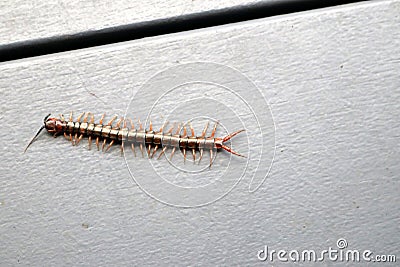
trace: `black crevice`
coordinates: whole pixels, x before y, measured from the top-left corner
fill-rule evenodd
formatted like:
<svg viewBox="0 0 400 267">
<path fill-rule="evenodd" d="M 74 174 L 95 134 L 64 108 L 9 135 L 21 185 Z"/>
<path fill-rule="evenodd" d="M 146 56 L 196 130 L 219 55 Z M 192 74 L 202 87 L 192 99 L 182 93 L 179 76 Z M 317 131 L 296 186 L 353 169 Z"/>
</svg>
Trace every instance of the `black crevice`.
<svg viewBox="0 0 400 267">
<path fill-rule="evenodd" d="M 121 42 L 143 38 L 175 33 L 245 21 L 274 16 L 345 4 L 362 1 L 316 0 L 277 0 L 245 6 L 241 6 L 208 12 L 146 22 L 109 28 L 101 30 L 85 32 L 74 35 L 59 36 L 52 38 L 48 38 L 23 42 L 0 45 L 0 62 L 13 60 L 80 49 Z"/>
</svg>

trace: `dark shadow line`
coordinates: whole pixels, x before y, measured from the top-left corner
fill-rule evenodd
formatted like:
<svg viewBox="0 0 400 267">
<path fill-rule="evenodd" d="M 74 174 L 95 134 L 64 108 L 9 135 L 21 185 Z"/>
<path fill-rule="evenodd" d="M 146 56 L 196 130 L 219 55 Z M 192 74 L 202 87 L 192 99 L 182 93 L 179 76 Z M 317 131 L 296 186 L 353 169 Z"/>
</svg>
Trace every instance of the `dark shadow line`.
<svg viewBox="0 0 400 267">
<path fill-rule="evenodd" d="M 366 1 L 315 0 L 281 0 L 236 7 L 170 18 L 109 28 L 96 31 L 90 31 L 72 35 L 68 35 L 14 43 L 4 45 L 0 45 L 0 62 L 8 61 L 37 56 L 86 48 L 121 42 L 143 38 L 193 30 L 198 29 L 245 21 L 274 16 L 345 4 Z"/>
</svg>

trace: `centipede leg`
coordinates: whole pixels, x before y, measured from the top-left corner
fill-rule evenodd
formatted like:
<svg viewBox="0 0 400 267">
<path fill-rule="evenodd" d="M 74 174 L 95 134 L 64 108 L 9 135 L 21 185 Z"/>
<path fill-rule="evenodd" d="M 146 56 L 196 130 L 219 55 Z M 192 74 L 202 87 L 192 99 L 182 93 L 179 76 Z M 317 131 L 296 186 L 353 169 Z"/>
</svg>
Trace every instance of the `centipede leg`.
<svg viewBox="0 0 400 267">
<path fill-rule="evenodd" d="M 99 141 L 99 137 L 96 137 L 96 144 L 98 151 L 100 150 Z"/>
<path fill-rule="evenodd" d="M 118 116 L 116 114 L 107 124 L 107 126 L 111 126 L 115 120 L 116 120 Z"/>
<path fill-rule="evenodd" d="M 178 125 L 175 135 L 178 135 L 180 133 L 181 129 L 181 123 L 178 123 Z"/>
<path fill-rule="evenodd" d="M 173 126 L 171 126 L 171 128 L 166 132 L 169 134 L 171 134 L 172 133 L 175 126 L 175 122 Z"/>
<path fill-rule="evenodd" d="M 78 145 L 77 144 L 78 137 L 78 133 L 74 133 L 76 134 L 73 136 L 74 141 L 72 142 L 74 142 L 74 146 Z"/>
<path fill-rule="evenodd" d="M 105 144 L 106 146 L 107 139 L 104 139 L 102 146 L 102 149 L 101 149 L 104 153 Z"/>
<path fill-rule="evenodd" d="M 84 117 L 83 120 L 84 123 L 87 123 L 88 119 L 88 117 L 90 114 L 90 112 L 87 112 Z"/>
<path fill-rule="evenodd" d="M 157 149 L 158 149 L 158 145 L 157 144 L 154 148 L 153 152 L 151 156 L 152 159 L 156 153 Z"/>
<path fill-rule="evenodd" d="M 84 111 L 83 113 L 78 116 L 77 121 L 77 122 L 81 122 L 80 121 L 82 117 L 85 113 Z"/>
<path fill-rule="evenodd" d="M 123 156 L 124 152 L 124 141 L 121 141 L 121 147 L 120 148 L 121 152 L 121 156 Z"/>
<path fill-rule="evenodd" d="M 88 146 L 89 150 L 91 150 L 92 142 L 92 137 L 90 134 L 88 137 Z M 88 113 L 89 116 L 90 114 L 90 119 L 89 123 L 94 124 L 94 114 L 92 113 Z"/>
<path fill-rule="evenodd" d="M 213 161 L 213 151 L 214 150 L 210 149 L 210 163 L 209 167 L 211 170 L 211 166 Z"/>
<path fill-rule="evenodd" d="M 76 143 L 77 146 L 82 139 L 83 137 L 83 134 L 81 134 L 77 140 Z"/>
<path fill-rule="evenodd" d="M 104 113 L 101 117 L 99 121 L 99 124 L 103 124 L 104 116 L 105 118 L 106 113 Z"/>
<path fill-rule="evenodd" d="M 148 157 L 149 159 L 150 157 L 151 147 L 151 143 L 150 145 L 149 143 L 147 151 Z"/>
<path fill-rule="evenodd" d="M 73 122 L 73 113 L 71 110 L 69 118 L 69 122 Z M 70 133 L 69 136 L 69 142 L 70 140 L 73 146 L 74 144 L 72 137 L 72 133 Z"/>
<path fill-rule="evenodd" d="M 174 154 L 176 149 L 176 147 L 173 147 L 172 151 L 171 152 L 170 160 L 172 160 Z"/>
<path fill-rule="evenodd" d="M 205 137 L 209 124 L 209 122 L 207 122 L 205 128 L 203 129 L 201 137 Z"/>
<path fill-rule="evenodd" d="M 163 132 L 165 127 L 168 125 L 169 121 L 165 121 L 163 125 L 161 127 L 159 131 L 159 133 L 162 133 Z"/>
<path fill-rule="evenodd" d="M 69 139 L 74 147 L 74 145 L 75 145 L 72 137 L 72 133 L 69 134 Z"/>
<path fill-rule="evenodd" d="M 144 144 L 140 143 L 140 148 L 142 156 L 143 158 L 144 156 L 144 154 L 143 145 Z"/>
<path fill-rule="evenodd" d="M 217 121 L 214 125 L 211 135 L 212 138 L 215 136 L 216 130 L 218 123 Z"/>
<path fill-rule="evenodd" d="M 136 153 L 134 143 L 132 143 L 131 146 L 131 148 L 134 154 L 134 157 L 136 157 Z"/>
<path fill-rule="evenodd" d="M 116 128 L 119 128 L 121 124 L 124 119 L 122 118 L 121 118 L 117 121 L 116 126 Z M 127 124 L 125 123 L 124 123 L 125 125 Z"/>
<path fill-rule="evenodd" d="M 195 135 L 194 129 L 191 123 L 189 123 L 189 127 L 191 132 L 191 136 L 192 138 L 196 136 Z M 192 148 L 193 159 L 193 163 L 195 164 L 196 156 L 195 148 Z"/>
<path fill-rule="evenodd" d="M 183 149 L 184 163 L 186 162 L 186 148 Z"/>
<path fill-rule="evenodd" d="M 157 159 L 160 159 L 163 154 L 164 154 L 168 147 L 166 146 L 165 146 L 160 153 Z"/>
<path fill-rule="evenodd" d="M 75 133 L 74 140 L 75 145 L 78 145 L 80 140 L 79 141 L 78 134 L 79 133 Z M 85 113 L 84 111 L 83 113 L 78 116 L 77 121 L 79 124 L 81 120 L 81 119 Z"/>
<path fill-rule="evenodd" d="M 183 126 L 183 137 L 187 137 L 187 130 L 186 126 Z"/>
<path fill-rule="evenodd" d="M 140 120 L 141 119 L 138 120 L 139 128 L 140 131 L 143 130 L 143 125 Z"/>
<path fill-rule="evenodd" d="M 195 164 L 196 157 L 196 153 L 194 148 L 192 149 L 193 159 L 194 160 L 193 164 Z"/>
<path fill-rule="evenodd" d="M 189 123 L 189 127 L 192 135 L 191 136 L 191 137 L 195 137 L 195 134 L 194 129 L 191 123 Z"/>
<path fill-rule="evenodd" d="M 110 144 L 108 146 L 105 151 L 106 152 L 111 148 L 115 141 L 116 140 L 111 140 Z"/>
<path fill-rule="evenodd" d="M 203 156 L 204 150 L 202 147 L 200 150 L 200 155 L 198 163 L 199 165 L 201 161 Z"/>
<path fill-rule="evenodd" d="M 131 125 L 131 129 L 133 130 L 133 129 L 135 129 L 134 124 L 131 118 L 129 118 L 130 124 Z M 123 126 L 126 127 L 126 126 Z M 124 124 L 125 125 L 125 124 Z"/>
<path fill-rule="evenodd" d="M 84 117 L 83 120 L 84 123 L 87 123 L 89 115 L 90 115 L 90 112 L 87 112 Z M 79 137 L 78 144 L 80 142 L 83 136 L 83 134 L 81 134 L 81 136 Z M 89 151 L 90 149 L 90 144 L 89 146 Z"/>
</svg>

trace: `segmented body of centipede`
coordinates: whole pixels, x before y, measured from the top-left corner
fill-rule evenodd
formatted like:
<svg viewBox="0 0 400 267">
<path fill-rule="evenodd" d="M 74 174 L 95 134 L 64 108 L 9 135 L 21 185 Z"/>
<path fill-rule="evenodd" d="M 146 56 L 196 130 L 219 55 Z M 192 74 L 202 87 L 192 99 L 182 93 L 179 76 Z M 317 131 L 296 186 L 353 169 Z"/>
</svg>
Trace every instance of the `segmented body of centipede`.
<svg viewBox="0 0 400 267">
<path fill-rule="evenodd" d="M 25 150 L 25 152 L 42 130 L 45 129 L 55 137 L 59 135 L 63 134 L 67 140 L 71 141 L 73 145 L 78 145 L 82 138 L 87 136 L 90 150 L 94 139 L 98 150 L 107 151 L 116 143 L 120 143 L 121 153 L 123 153 L 125 144 L 129 144 L 135 156 L 136 156 L 135 146 L 138 146 L 143 157 L 145 149 L 149 158 L 154 157 L 157 151 L 160 150 L 158 157 L 159 159 L 165 153 L 167 149 L 171 148 L 171 159 L 177 149 L 181 150 L 186 161 L 186 156 L 187 150 L 191 151 L 193 156 L 194 162 L 196 161 L 196 152 L 199 151 L 200 155 L 198 162 L 202 159 L 204 151 L 210 151 L 210 167 L 212 163 L 213 151 L 223 149 L 235 155 L 245 157 L 223 144 L 244 130 L 240 130 L 221 138 L 215 137 L 217 123 L 215 123 L 210 136 L 206 136 L 209 123 L 207 123 L 200 136 L 195 135 L 193 127 L 189 123 L 190 132 L 189 136 L 186 126 L 178 126 L 176 132 L 173 127 L 166 131 L 167 121 L 158 131 L 154 131 L 152 123 L 149 123 L 149 129 L 144 129 L 142 124 L 139 119 L 136 129 L 132 119 L 120 118 L 118 121 L 116 115 L 106 124 L 103 123 L 105 115 L 104 113 L 97 124 L 92 113 L 84 112 L 74 121 L 71 111 L 68 121 L 61 113 L 60 118 L 50 117 L 50 114 L 44 118 L 44 124 L 30 142 Z"/>
</svg>

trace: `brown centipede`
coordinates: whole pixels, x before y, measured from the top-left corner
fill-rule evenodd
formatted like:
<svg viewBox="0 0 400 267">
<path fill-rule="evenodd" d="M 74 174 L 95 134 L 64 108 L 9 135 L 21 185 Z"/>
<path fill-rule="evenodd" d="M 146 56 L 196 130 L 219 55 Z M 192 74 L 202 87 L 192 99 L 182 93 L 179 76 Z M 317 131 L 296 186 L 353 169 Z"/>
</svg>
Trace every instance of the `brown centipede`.
<svg viewBox="0 0 400 267">
<path fill-rule="evenodd" d="M 107 123 L 103 125 L 105 114 L 102 115 L 98 123 L 95 122 L 93 113 L 84 112 L 74 121 L 71 111 L 68 121 L 61 113 L 60 118 L 52 117 L 50 113 L 43 120 L 44 124 L 28 144 L 24 151 L 25 152 L 38 136 L 44 128 L 55 137 L 62 135 L 74 145 L 78 145 L 83 137 L 87 137 L 90 151 L 94 139 L 98 150 L 107 151 L 116 143 L 121 143 L 121 155 L 124 151 L 124 144 L 128 143 L 136 157 L 135 145 L 139 146 L 143 157 L 145 149 L 149 158 L 153 158 L 160 148 L 158 159 L 164 154 L 168 148 L 172 149 L 170 156 L 171 160 L 177 148 L 181 150 L 186 161 L 187 150 L 191 150 L 194 162 L 196 161 L 196 150 L 200 153 L 198 162 L 200 163 L 205 150 L 209 150 L 210 154 L 210 167 L 211 167 L 213 155 L 213 150 L 218 151 L 222 149 L 230 153 L 241 157 L 245 157 L 224 144 L 224 143 L 245 130 L 239 130 L 223 137 L 215 137 L 215 135 L 218 123 L 215 123 L 210 136 L 206 136 L 207 130 L 209 126 L 209 121 L 205 126 L 200 136 L 196 136 L 193 127 L 189 123 L 190 136 L 186 127 L 179 127 L 174 133 L 174 126 L 167 131 L 163 131 L 169 122 L 165 122 L 158 131 L 154 131 L 152 122 L 149 123 L 149 129 L 144 129 L 142 123 L 138 120 L 138 128 L 135 128 L 132 120 L 123 118 L 118 119 L 116 115 Z M 183 129 L 183 135 L 179 134 Z"/>
</svg>

